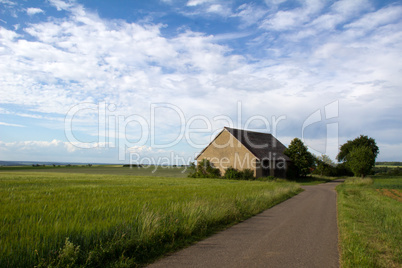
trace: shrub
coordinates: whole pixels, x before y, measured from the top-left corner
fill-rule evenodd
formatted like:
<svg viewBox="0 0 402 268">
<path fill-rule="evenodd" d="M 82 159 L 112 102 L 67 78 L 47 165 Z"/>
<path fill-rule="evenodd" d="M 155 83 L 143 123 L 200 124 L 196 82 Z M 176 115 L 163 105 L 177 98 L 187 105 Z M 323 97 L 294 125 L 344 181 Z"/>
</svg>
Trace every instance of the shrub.
<svg viewBox="0 0 402 268">
<path fill-rule="evenodd" d="M 234 180 L 255 180 L 254 173 L 251 169 L 245 169 L 240 171 L 232 167 L 227 168 L 223 177 L 222 177 L 219 169 L 215 168 L 209 160 L 203 159 L 197 166 L 193 163 L 191 163 L 189 168 L 190 170 L 188 177 L 197 178 L 222 178 Z"/>
<path fill-rule="evenodd" d="M 197 178 L 217 178 L 221 177 L 220 170 L 214 167 L 212 162 L 208 161 L 210 160 L 204 159 L 200 162 L 199 162 L 197 166 L 193 163 L 190 164 L 190 171 L 188 175 L 188 177 Z"/>
<path fill-rule="evenodd" d="M 135 167 L 140 168 L 144 166 L 140 164 L 126 164 L 122 166 L 125 167 L 129 167 L 131 168 Z"/>
<path fill-rule="evenodd" d="M 240 171 L 232 167 L 230 167 L 226 169 L 225 173 L 224 178 L 228 179 L 241 180 L 255 180 L 254 173 L 251 169 L 247 169 Z"/>
<path fill-rule="evenodd" d="M 354 174 L 346 164 L 347 163 L 341 163 L 334 166 L 329 165 L 325 164 L 322 164 L 321 168 L 317 168 L 313 171 L 313 175 L 314 174 L 323 176 L 334 177 L 353 176 Z"/>
<path fill-rule="evenodd" d="M 254 173 L 251 169 L 246 169 L 240 172 L 241 174 L 241 178 L 244 180 L 255 180 Z"/>
<path fill-rule="evenodd" d="M 226 169 L 224 177 L 227 179 L 239 179 L 240 175 L 238 170 L 232 167 L 230 167 Z"/>
</svg>

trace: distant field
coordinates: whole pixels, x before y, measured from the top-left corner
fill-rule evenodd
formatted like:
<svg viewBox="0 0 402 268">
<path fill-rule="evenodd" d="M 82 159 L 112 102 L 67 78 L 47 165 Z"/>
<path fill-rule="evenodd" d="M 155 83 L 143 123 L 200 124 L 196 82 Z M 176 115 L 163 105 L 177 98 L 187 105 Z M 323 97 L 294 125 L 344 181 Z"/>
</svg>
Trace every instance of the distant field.
<svg viewBox="0 0 402 268">
<path fill-rule="evenodd" d="M 69 168 L 67 173 L 48 173 L 52 170 L 32 171 L 0 172 L 0 240 L 0 267 L 32 267 L 36 265 L 58 267 L 133 267 L 144 264 L 168 252 L 175 250 L 227 226 L 248 218 L 296 194 L 301 190 L 297 184 L 285 182 L 235 181 L 219 179 L 198 179 L 150 176 L 144 177 L 121 175 L 72 174 L 79 171 L 104 172 L 138 172 L 121 168 Z"/>
<path fill-rule="evenodd" d="M 402 267 L 402 249 L 401 245 L 402 239 L 402 176 L 397 177 L 376 176 L 372 179 L 348 178 L 343 185 L 337 186 L 338 198 L 338 221 L 340 234 L 341 256 L 341 261 L 342 267 Z"/>
<path fill-rule="evenodd" d="M 121 175 L 148 176 L 171 177 L 187 177 L 187 169 L 184 167 L 167 167 L 159 166 L 129 167 L 122 167 L 122 165 L 102 165 L 98 166 L 94 166 L 90 167 L 86 166 L 73 166 L 69 167 L 63 166 L 59 167 L 47 166 L 34 167 L 30 166 L 6 167 L 0 167 L 0 173 L 9 171 L 22 172 L 41 172 L 74 173 L 97 174 Z"/>
<path fill-rule="evenodd" d="M 399 166 L 402 167 L 402 162 L 376 162 L 375 165 L 377 167 L 382 166 L 391 167 L 395 167 Z"/>
<path fill-rule="evenodd" d="M 389 168 L 397 168 L 401 166 L 391 165 L 375 165 L 375 167 L 380 168 L 384 167 Z"/>
</svg>

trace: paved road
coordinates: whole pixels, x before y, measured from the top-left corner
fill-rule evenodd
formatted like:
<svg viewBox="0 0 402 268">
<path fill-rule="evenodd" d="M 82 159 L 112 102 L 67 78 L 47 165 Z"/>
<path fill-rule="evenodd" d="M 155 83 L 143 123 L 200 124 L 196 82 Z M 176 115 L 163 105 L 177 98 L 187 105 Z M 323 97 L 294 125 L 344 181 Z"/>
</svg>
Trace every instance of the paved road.
<svg viewBox="0 0 402 268">
<path fill-rule="evenodd" d="M 339 267 L 338 238 L 336 207 L 336 194 L 334 187 L 342 181 L 338 181 L 312 186 L 304 186 L 305 191 L 294 197 L 260 214 L 178 252 L 160 260 L 148 267 L 231 267 Z"/>
</svg>

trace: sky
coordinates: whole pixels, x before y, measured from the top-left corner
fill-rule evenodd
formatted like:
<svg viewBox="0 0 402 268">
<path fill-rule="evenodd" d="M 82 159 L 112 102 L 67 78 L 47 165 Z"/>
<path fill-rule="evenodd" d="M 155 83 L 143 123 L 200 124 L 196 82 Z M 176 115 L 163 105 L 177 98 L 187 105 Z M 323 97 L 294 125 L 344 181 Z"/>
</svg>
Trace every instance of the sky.
<svg viewBox="0 0 402 268">
<path fill-rule="evenodd" d="M 230 0 L 66 1 L 59 0 L 35 1 L 0 0 L 0 160 L 17 161 L 51 161 L 95 163 L 187 164 L 226 126 L 271 133 L 287 146 L 294 137 L 300 137 L 314 155 L 328 154 L 334 161 L 340 145 L 361 135 L 366 135 L 375 139 L 381 151 L 376 161 L 402 161 L 402 1 L 384 0 L 281 0 L 247 1 Z"/>
</svg>

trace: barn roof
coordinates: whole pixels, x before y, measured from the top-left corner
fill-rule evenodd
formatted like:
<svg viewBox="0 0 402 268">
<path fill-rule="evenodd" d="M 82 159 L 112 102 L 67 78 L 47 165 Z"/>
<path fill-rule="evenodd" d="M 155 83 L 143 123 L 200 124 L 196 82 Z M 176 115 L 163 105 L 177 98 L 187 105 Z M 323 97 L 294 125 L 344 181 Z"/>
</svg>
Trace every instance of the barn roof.
<svg viewBox="0 0 402 268">
<path fill-rule="evenodd" d="M 263 133 L 226 127 L 224 128 L 228 131 L 259 159 L 269 158 L 273 157 L 277 158 L 282 157 L 286 160 L 290 160 L 289 157 L 284 154 L 286 147 L 277 139 L 271 134 L 267 133 Z"/>
<path fill-rule="evenodd" d="M 267 133 L 263 133 L 226 127 L 222 131 L 226 130 L 234 136 L 238 140 L 254 155 L 260 160 L 273 157 L 277 159 L 279 158 L 283 158 L 287 161 L 290 161 L 289 157 L 284 154 L 286 147 L 278 140 L 271 134 Z M 203 151 L 211 145 L 213 141 L 205 148 L 204 148 L 196 158 L 197 159 L 201 155 Z M 217 137 L 220 135 L 218 133 Z"/>
</svg>

